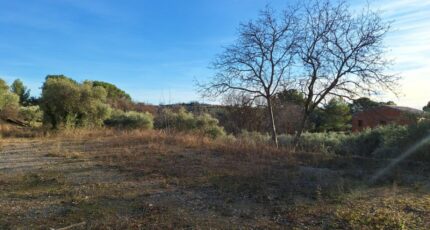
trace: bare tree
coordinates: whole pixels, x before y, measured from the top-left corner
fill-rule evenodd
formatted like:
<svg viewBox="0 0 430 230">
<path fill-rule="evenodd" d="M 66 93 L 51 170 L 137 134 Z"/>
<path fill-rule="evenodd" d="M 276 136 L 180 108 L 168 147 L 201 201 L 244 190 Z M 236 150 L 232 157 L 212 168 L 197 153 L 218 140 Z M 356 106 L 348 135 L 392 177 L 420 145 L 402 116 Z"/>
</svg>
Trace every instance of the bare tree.
<svg viewBox="0 0 430 230">
<path fill-rule="evenodd" d="M 351 99 L 364 94 L 368 95 L 375 94 L 383 90 L 393 90 L 398 79 L 396 75 L 385 74 L 390 63 L 384 57 L 384 51 L 383 40 L 390 27 L 389 23 L 384 22 L 378 13 L 365 9 L 358 14 L 350 11 L 349 6 L 344 2 L 335 2 L 328 0 L 313 0 L 301 10 L 301 31 L 298 55 L 301 62 L 300 68 L 300 87 L 306 98 L 304 109 L 304 115 L 296 139 L 300 138 L 310 114 L 325 100 L 333 96 L 338 96 Z"/>
<path fill-rule="evenodd" d="M 218 71 L 208 84 L 200 85 L 200 92 L 205 96 L 217 96 L 235 91 L 245 92 L 252 100 L 260 97 L 264 98 L 267 104 L 267 110 L 271 125 L 271 131 L 273 140 L 276 146 L 278 145 L 276 128 L 272 102 L 273 97 L 277 92 L 281 85 L 285 84 L 289 71 L 294 59 L 294 54 L 297 30 L 296 31 L 297 22 L 294 11 L 284 12 L 281 17 L 277 17 L 276 11 L 267 8 L 265 11 L 262 11 L 259 19 L 240 25 L 239 33 L 239 37 L 234 44 L 226 48 L 222 54 L 218 56 L 212 66 Z"/>
</svg>

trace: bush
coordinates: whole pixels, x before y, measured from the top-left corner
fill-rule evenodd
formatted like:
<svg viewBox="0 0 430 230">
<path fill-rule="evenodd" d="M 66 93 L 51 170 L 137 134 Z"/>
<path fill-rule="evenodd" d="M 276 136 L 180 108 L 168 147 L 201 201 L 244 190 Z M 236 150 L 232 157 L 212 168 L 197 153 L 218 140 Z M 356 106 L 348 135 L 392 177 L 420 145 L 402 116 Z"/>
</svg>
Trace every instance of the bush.
<svg viewBox="0 0 430 230">
<path fill-rule="evenodd" d="M 323 153 L 335 152 L 341 144 L 346 139 L 347 135 L 343 133 L 329 132 L 325 133 L 303 133 L 300 139 L 298 144 L 298 148 L 303 151 L 310 152 L 325 152 Z M 294 145 L 294 141 L 295 137 L 294 135 L 290 135 L 280 135 L 278 138 L 279 144 L 282 146 L 289 147 Z"/>
<path fill-rule="evenodd" d="M 378 127 L 374 129 L 369 129 L 359 133 L 348 134 L 338 133 L 303 133 L 298 145 L 300 151 L 334 153 L 342 155 L 352 155 L 385 159 L 395 158 L 426 138 L 430 138 L 430 121 L 423 121 L 416 125 L 408 126 L 401 126 L 391 125 Z M 412 155 L 410 159 L 421 161 L 430 161 L 430 139 L 419 148 Z M 294 135 L 279 135 L 279 142 L 281 146 L 289 147 L 293 145 Z"/>
<path fill-rule="evenodd" d="M 19 112 L 19 117 L 32 126 L 36 126 L 42 122 L 43 118 L 43 113 L 39 106 L 29 106 L 25 107 L 20 107 Z"/>
<path fill-rule="evenodd" d="M 347 137 L 341 144 L 337 149 L 337 153 L 344 155 L 357 155 L 369 157 L 372 156 L 377 156 L 382 157 L 384 154 L 387 158 L 387 152 L 396 152 L 400 151 L 399 149 L 398 142 L 408 137 L 408 127 L 404 126 L 389 126 L 383 126 L 373 129 L 368 129 L 360 133 L 354 134 Z"/>
<path fill-rule="evenodd" d="M 115 111 L 114 111 L 111 117 L 104 122 L 108 126 L 121 128 L 136 129 L 152 129 L 153 127 L 153 115 L 147 112 L 143 113 L 132 111 L 127 112 L 123 112 L 118 110 Z"/>
<path fill-rule="evenodd" d="M 242 132 L 238 135 L 238 139 L 239 139 L 248 143 L 249 144 L 254 144 L 252 145 L 261 144 L 266 144 L 270 143 L 271 145 L 271 136 L 266 133 L 267 134 L 262 134 L 262 133 L 254 131 L 250 132 L 246 130 L 242 130 Z"/>
<path fill-rule="evenodd" d="M 218 125 L 218 120 L 209 115 L 210 114 L 195 115 L 181 107 L 177 112 L 175 112 L 169 109 L 165 109 L 156 117 L 155 124 L 156 129 L 172 129 L 177 131 L 186 132 L 199 132 L 211 137 L 214 138 L 225 135 L 224 129 Z"/>
</svg>

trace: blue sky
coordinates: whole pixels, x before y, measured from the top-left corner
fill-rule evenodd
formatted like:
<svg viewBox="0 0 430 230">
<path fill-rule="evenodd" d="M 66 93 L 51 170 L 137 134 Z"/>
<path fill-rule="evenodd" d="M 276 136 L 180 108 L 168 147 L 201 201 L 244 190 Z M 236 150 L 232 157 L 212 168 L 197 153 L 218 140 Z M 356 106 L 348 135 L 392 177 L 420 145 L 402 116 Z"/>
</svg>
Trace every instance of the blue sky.
<svg viewBox="0 0 430 230">
<path fill-rule="evenodd" d="M 162 103 L 185 102 L 200 99 L 194 88 L 194 80 L 204 81 L 214 73 L 208 67 L 214 56 L 235 39 L 237 24 L 256 17 L 259 10 L 269 3 L 275 8 L 283 8 L 288 2 L 284 0 L 189 0 L 185 1 L 163 0 L 130 0 L 126 1 L 108 0 L 0 0 L 0 77 L 11 83 L 16 78 L 22 79 L 31 89 L 33 95 L 38 95 L 45 76 L 49 74 L 64 74 L 78 80 L 101 80 L 114 83 L 131 94 L 135 100 L 157 104 Z M 393 30 L 387 39 L 387 44 L 390 48 L 388 55 L 396 60 L 395 72 L 401 73 L 404 77 L 400 97 L 396 98 L 388 94 L 384 98 L 396 100 L 400 104 L 421 107 L 430 99 L 430 95 L 424 87 L 430 84 L 430 0 L 399 0 L 393 1 L 383 0 L 371 2 L 372 6 L 382 10 L 385 17 L 390 20 L 395 19 Z M 354 1 L 350 3 L 355 7 L 361 5 L 360 1 Z"/>
</svg>

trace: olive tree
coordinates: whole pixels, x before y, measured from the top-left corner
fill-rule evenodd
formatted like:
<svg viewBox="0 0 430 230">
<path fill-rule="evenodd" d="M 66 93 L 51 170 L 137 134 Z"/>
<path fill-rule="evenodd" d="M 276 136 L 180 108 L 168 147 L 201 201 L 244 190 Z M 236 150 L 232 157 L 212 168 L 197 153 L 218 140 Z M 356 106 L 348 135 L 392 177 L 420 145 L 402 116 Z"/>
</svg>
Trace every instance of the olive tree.
<svg viewBox="0 0 430 230">
<path fill-rule="evenodd" d="M 64 126 L 74 127 L 77 126 L 97 126 L 102 125 L 104 120 L 109 116 L 110 108 L 105 102 L 107 94 L 105 89 L 102 87 L 94 87 L 88 83 L 80 84 L 73 80 L 62 75 L 54 76 L 47 76 L 47 77 L 42 88 L 41 107 L 44 113 L 44 123 L 49 124 L 55 129 Z"/>
<path fill-rule="evenodd" d="M 17 115 L 19 107 L 19 97 L 15 94 L 10 92 L 8 86 L 4 80 L 0 79 L 0 116 L 3 118 L 9 118 L 14 117 Z"/>
<path fill-rule="evenodd" d="M 284 12 L 280 17 L 274 10 L 268 9 L 262 11 L 258 20 L 252 21 L 240 25 L 238 38 L 235 43 L 225 48 L 224 52 L 219 55 L 213 63 L 213 67 L 217 72 L 210 82 L 200 85 L 200 90 L 203 96 L 212 97 L 235 92 L 241 92 L 247 94 L 251 99 L 264 98 L 266 103 L 268 117 L 270 120 L 271 131 L 273 140 L 276 146 L 278 145 L 276 128 L 272 101 L 274 96 L 278 91 L 287 81 L 288 74 L 293 62 L 294 52 L 297 30 L 297 19 L 295 18 L 293 10 Z"/>
</svg>

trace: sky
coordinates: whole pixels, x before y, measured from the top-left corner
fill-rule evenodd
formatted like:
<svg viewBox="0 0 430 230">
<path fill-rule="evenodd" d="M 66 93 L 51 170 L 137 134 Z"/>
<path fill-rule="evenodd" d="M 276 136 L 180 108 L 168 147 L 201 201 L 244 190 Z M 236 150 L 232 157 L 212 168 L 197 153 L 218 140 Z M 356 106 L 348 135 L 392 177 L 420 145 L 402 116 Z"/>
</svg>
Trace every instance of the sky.
<svg viewBox="0 0 430 230">
<path fill-rule="evenodd" d="M 137 101 L 155 104 L 197 101 L 205 102 L 196 92 L 195 81 L 203 82 L 213 76 L 214 72 L 209 66 L 213 58 L 236 39 L 238 24 L 256 18 L 260 10 L 268 4 L 277 9 L 283 9 L 289 2 L 285 0 L 190 0 L 184 1 L 162 0 L 16 0 L 0 0 L 0 77 L 10 83 L 18 77 L 31 89 L 32 95 L 38 96 L 45 77 L 49 74 L 63 74 L 79 81 L 88 80 L 100 80 L 113 83 L 127 92 Z M 392 100 L 401 105 L 422 108 L 430 99 L 430 0 L 380 0 L 369 2 L 373 9 L 379 9 L 386 20 L 393 20 L 392 30 L 386 38 L 387 56 L 395 61 L 392 71 L 399 74 L 403 77 L 398 97 L 387 93 L 376 100 Z M 353 8 L 367 5 L 365 1 L 351 0 L 350 3 Z"/>
</svg>

